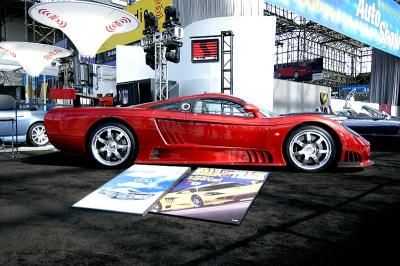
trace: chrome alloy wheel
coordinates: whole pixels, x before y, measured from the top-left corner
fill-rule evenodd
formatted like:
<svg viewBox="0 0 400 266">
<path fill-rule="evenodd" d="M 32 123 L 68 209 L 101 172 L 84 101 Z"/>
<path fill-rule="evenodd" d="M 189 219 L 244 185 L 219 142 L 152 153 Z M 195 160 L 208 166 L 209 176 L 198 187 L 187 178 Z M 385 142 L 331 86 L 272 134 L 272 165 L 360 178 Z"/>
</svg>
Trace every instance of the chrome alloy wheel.
<svg viewBox="0 0 400 266">
<path fill-rule="evenodd" d="M 38 123 L 31 128 L 30 134 L 30 138 L 33 145 L 37 146 L 41 146 L 45 145 L 49 142 L 44 125 L 42 123 Z"/>
<path fill-rule="evenodd" d="M 127 132 L 120 128 L 115 126 L 107 126 L 99 129 L 94 135 L 91 142 L 91 150 L 94 157 L 98 162 L 106 166 L 116 166 L 124 163 L 129 156 L 130 151 L 132 147 L 132 144 Z"/>
<path fill-rule="evenodd" d="M 332 145 L 330 141 L 326 135 L 322 132 L 317 130 L 309 129 L 298 132 L 291 140 L 289 144 L 289 155 L 294 164 L 298 167 L 305 170 L 316 170 L 322 168 L 330 160 L 332 153 Z"/>
</svg>

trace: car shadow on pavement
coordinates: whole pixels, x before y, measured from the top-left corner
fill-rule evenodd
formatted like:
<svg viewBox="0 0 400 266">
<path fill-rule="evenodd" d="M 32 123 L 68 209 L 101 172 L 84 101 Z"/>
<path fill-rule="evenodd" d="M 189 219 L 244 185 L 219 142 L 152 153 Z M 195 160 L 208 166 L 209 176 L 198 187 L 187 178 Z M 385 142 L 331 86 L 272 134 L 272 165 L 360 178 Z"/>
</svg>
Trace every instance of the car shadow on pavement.
<svg viewBox="0 0 400 266">
<path fill-rule="evenodd" d="M 68 154 L 58 151 L 54 152 L 46 153 L 43 154 L 27 156 L 21 160 L 25 163 L 39 165 L 69 166 L 72 166 L 99 169 L 100 167 L 93 162 L 90 158 L 83 156 L 79 156 Z M 242 170 L 257 171 L 278 172 L 289 173 L 297 173 L 301 171 L 294 169 L 290 167 L 282 166 L 257 166 L 235 165 L 202 165 L 188 164 L 193 170 L 199 167 L 217 168 L 228 169 Z M 354 168 L 336 168 L 328 169 L 324 172 L 331 173 L 355 173 L 362 172 L 364 169 L 360 167 Z M 182 164 L 173 164 L 177 166 L 182 166 Z"/>
<path fill-rule="evenodd" d="M 28 164 L 41 165 L 65 166 L 70 166 L 90 168 L 99 168 L 96 164 L 88 158 L 83 156 L 79 156 L 67 154 L 59 151 L 54 152 L 39 154 L 27 156 L 21 159 L 21 161 Z"/>
</svg>

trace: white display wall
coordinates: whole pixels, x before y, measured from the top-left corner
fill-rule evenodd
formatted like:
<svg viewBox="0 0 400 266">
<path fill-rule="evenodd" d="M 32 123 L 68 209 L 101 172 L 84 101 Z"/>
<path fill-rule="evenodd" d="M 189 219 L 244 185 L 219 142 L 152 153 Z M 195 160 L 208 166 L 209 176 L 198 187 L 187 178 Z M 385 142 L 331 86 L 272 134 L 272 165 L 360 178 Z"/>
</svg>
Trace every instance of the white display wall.
<svg viewBox="0 0 400 266">
<path fill-rule="evenodd" d="M 178 81 L 180 88 L 180 96 L 208 92 L 220 92 L 221 62 L 209 63 L 199 63 L 195 64 L 191 62 L 191 37 L 197 36 L 220 35 L 222 31 L 233 31 L 234 35 L 233 44 L 233 95 L 243 98 L 249 102 L 273 110 L 273 72 L 275 40 L 275 17 L 248 17 L 238 16 L 236 17 L 227 17 L 215 18 L 199 21 L 189 25 L 184 30 L 183 46 L 181 50 L 181 61 L 178 65 L 168 62 L 168 70 L 169 80 Z M 154 77 L 154 71 L 145 64 L 145 54 L 142 47 L 122 46 L 117 46 L 117 83 L 145 79 Z"/>
<path fill-rule="evenodd" d="M 141 46 L 132 46 L 116 45 L 116 82 L 119 83 L 140 80 L 145 79 L 154 78 L 154 71 L 150 67 L 146 65 L 145 60 L 145 54 Z"/>
<path fill-rule="evenodd" d="M 234 36 L 233 41 L 233 94 L 259 106 L 272 110 L 273 106 L 273 74 L 275 39 L 275 17 L 248 17 L 238 16 L 236 17 L 225 17 L 215 18 L 199 21 L 189 25 L 185 29 L 185 36 L 183 40 L 183 46 L 181 50 L 181 62 L 178 64 L 169 64 L 169 79 L 178 81 L 180 85 L 180 95 L 188 95 L 207 92 L 221 92 L 220 78 L 221 78 L 221 62 L 209 63 L 191 63 L 191 37 L 199 36 L 220 35 L 222 31 L 233 31 Z"/>
</svg>

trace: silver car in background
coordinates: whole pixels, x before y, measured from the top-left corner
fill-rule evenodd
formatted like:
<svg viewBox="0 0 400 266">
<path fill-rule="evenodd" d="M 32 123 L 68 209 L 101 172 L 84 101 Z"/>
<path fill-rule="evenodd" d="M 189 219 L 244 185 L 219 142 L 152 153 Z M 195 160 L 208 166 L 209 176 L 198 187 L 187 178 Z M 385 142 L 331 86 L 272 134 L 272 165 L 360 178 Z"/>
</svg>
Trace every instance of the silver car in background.
<svg viewBox="0 0 400 266">
<path fill-rule="evenodd" d="M 43 121 L 44 121 L 45 112 L 26 109 L 17 109 L 17 142 L 22 143 L 26 142 L 28 145 L 35 146 L 43 146 L 49 143 L 46 133 Z M 0 122 L 0 138 L 3 142 L 7 143 L 11 143 L 12 139 L 12 122 Z M 0 110 L 0 117 L 15 117 L 15 110 Z M 15 136 L 14 139 L 15 142 Z"/>
</svg>

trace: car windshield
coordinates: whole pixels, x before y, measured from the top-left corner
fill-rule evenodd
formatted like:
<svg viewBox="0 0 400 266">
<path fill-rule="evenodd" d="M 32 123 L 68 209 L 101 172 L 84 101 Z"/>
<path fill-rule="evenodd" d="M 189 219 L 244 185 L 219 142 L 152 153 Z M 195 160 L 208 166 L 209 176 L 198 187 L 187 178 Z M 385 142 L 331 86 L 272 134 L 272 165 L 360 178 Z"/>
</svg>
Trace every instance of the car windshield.
<svg viewBox="0 0 400 266">
<path fill-rule="evenodd" d="M 375 109 L 369 106 L 365 105 L 363 105 L 362 108 L 362 110 L 365 110 L 368 114 L 369 116 L 373 118 L 384 119 L 386 118 L 386 115 L 381 111 Z"/>
<path fill-rule="evenodd" d="M 264 117 L 268 118 L 273 117 L 278 117 L 279 115 L 262 107 L 260 107 L 259 110 L 263 116 Z"/>
</svg>

